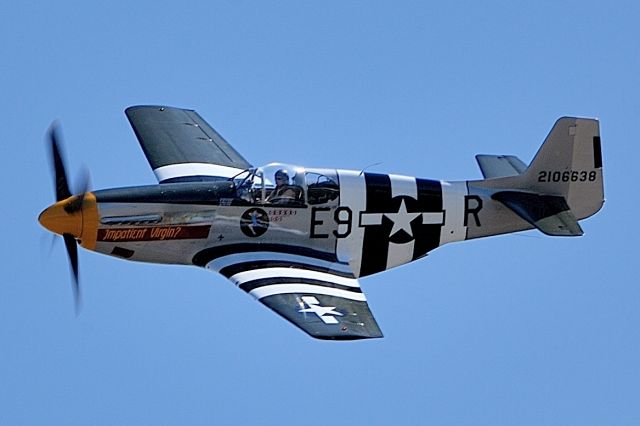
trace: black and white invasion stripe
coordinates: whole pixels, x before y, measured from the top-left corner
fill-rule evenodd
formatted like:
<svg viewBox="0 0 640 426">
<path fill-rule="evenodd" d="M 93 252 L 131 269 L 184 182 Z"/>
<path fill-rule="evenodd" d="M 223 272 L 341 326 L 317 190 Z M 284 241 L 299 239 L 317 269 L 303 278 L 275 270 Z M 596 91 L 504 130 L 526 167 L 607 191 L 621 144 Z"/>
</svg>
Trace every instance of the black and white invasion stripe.
<svg viewBox="0 0 640 426">
<path fill-rule="evenodd" d="M 366 191 L 366 212 L 377 213 L 382 213 L 388 216 L 399 211 L 400 203 L 404 202 L 409 212 L 420 213 L 411 224 L 412 236 L 404 240 L 393 241 L 391 233 L 393 225 L 391 221 L 386 219 L 377 226 L 367 226 L 364 233 L 362 257 L 360 276 L 366 276 L 420 258 L 439 245 L 440 241 L 441 228 L 444 220 L 441 183 L 437 181 L 381 174 L 365 173 Z M 434 220 L 429 223 L 424 218 L 427 213 L 434 213 Z M 435 218 L 436 213 L 441 217 Z"/>
<path fill-rule="evenodd" d="M 367 301 L 348 264 L 338 262 L 334 254 L 292 246 L 276 244 L 247 244 L 235 244 L 206 250 L 195 256 L 194 263 L 219 272 L 233 282 L 239 287 L 259 300 L 266 297 L 279 294 L 311 294 L 332 296 L 357 301 Z"/>
</svg>

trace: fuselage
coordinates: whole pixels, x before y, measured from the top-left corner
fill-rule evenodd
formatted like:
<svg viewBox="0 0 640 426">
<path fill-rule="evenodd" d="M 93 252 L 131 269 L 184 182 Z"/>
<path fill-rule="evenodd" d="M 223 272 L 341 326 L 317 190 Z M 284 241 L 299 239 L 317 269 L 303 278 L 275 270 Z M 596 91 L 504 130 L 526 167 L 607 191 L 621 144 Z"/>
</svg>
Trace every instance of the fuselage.
<svg viewBox="0 0 640 426">
<path fill-rule="evenodd" d="M 440 181 L 403 176 L 341 170 L 299 169 L 300 199 L 276 200 L 268 197 L 273 190 L 262 178 L 225 179 L 203 182 L 176 183 L 100 190 L 89 193 L 84 197 L 81 215 L 81 230 L 68 231 L 77 237 L 85 248 L 124 259 L 146 262 L 205 266 L 222 250 L 237 250 L 243 246 L 278 247 L 292 252 L 312 251 L 315 257 L 325 258 L 338 269 L 350 269 L 356 277 L 365 276 L 419 259 L 437 247 L 446 243 L 530 227 L 485 194 L 478 192 L 466 181 L 454 182 Z M 508 228 L 500 229 L 500 223 L 493 220 L 488 228 L 483 228 L 483 212 L 491 209 L 491 215 L 507 215 Z"/>
</svg>

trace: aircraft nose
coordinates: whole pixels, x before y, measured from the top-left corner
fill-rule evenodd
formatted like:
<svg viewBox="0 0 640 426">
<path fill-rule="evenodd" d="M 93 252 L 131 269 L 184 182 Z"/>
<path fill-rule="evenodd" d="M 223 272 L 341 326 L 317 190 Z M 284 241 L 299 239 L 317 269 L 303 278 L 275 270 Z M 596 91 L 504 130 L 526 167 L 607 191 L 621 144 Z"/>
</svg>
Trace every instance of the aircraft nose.
<svg viewBox="0 0 640 426">
<path fill-rule="evenodd" d="M 40 215 L 38 219 L 41 225 L 50 231 L 57 234 L 70 234 L 77 238 L 81 237 L 83 224 L 82 217 L 82 209 L 69 209 L 70 204 L 73 203 L 73 196 L 71 199 L 63 200 L 56 203 L 45 209 Z"/>
<path fill-rule="evenodd" d="M 55 203 L 44 210 L 40 215 L 38 219 L 41 225 L 48 230 L 54 233 L 62 235 L 67 234 L 74 236 L 82 246 L 90 250 L 95 250 L 99 223 L 99 217 L 98 206 L 95 194 L 91 192 L 85 192 L 84 194 L 73 196 Z"/>
</svg>

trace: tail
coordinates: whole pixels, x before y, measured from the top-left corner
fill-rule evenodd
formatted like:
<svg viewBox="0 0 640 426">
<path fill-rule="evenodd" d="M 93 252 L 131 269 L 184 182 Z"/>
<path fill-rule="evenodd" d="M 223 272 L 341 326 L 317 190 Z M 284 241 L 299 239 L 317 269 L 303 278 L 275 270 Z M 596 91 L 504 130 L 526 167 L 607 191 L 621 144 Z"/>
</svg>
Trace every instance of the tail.
<svg viewBox="0 0 640 426">
<path fill-rule="evenodd" d="M 587 218 L 600 210 L 604 202 L 601 144 L 598 121 L 594 119 L 563 117 L 557 121 L 533 160 L 527 168 L 523 170 L 522 162 L 515 157 L 509 156 L 477 156 L 478 161 L 485 177 L 490 178 L 476 183 L 481 187 L 497 190 L 490 197 L 508 207 L 525 220 L 548 235 L 572 236 L 584 234 L 576 220 Z"/>
</svg>

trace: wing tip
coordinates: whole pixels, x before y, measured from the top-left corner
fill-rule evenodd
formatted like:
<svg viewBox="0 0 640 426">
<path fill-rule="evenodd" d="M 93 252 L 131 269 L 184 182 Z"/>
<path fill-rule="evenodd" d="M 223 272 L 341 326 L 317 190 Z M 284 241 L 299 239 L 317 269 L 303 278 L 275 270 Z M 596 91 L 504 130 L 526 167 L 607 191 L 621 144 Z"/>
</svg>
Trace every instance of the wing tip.
<svg viewBox="0 0 640 426">
<path fill-rule="evenodd" d="M 317 336 L 311 335 L 314 339 L 329 341 L 350 341 L 370 339 L 383 338 L 384 337 L 382 333 L 375 335 L 366 335 L 368 336 L 360 335 L 347 335 L 325 336 Z"/>
<path fill-rule="evenodd" d="M 151 104 L 147 105 L 135 105 L 127 107 L 124 111 L 127 116 L 129 116 L 138 111 L 143 110 L 156 110 L 160 112 L 169 111 L 186 111 L 193 112 L 193 109 L 182 108 L 169 106 L 165 105 L 154 105 Z"/>
</svg>

